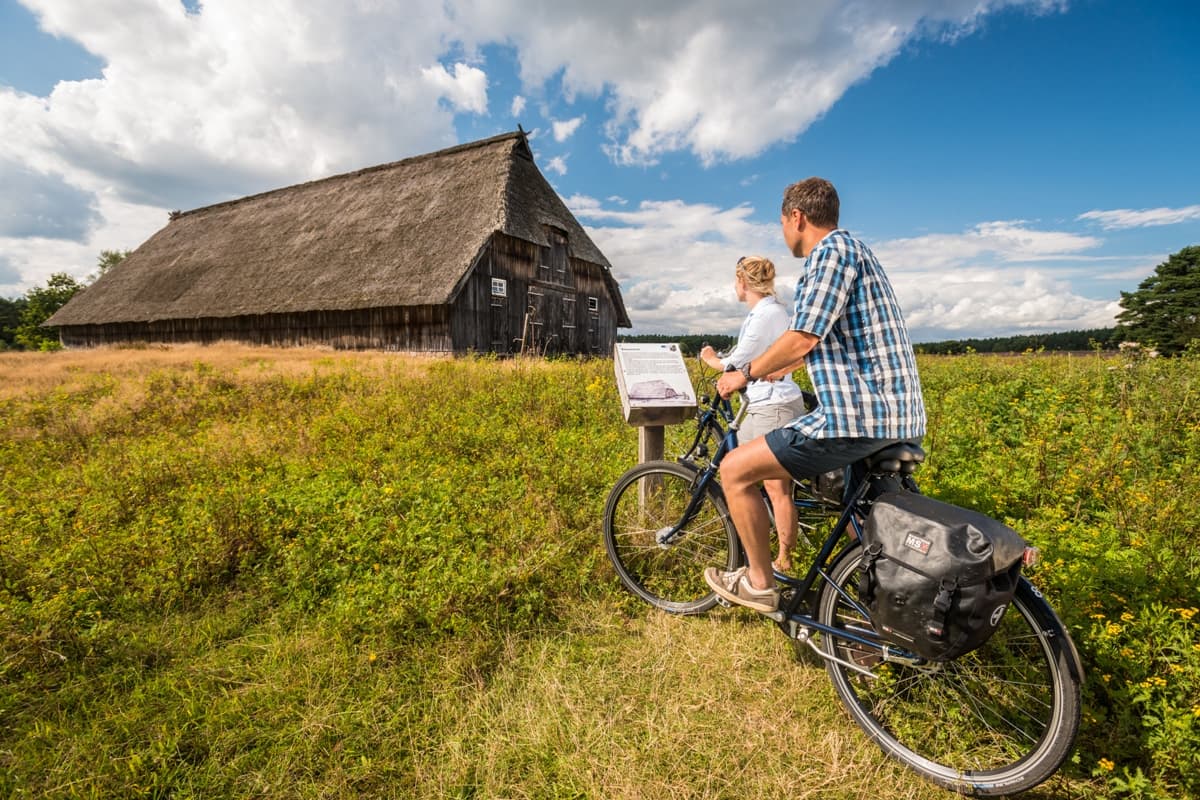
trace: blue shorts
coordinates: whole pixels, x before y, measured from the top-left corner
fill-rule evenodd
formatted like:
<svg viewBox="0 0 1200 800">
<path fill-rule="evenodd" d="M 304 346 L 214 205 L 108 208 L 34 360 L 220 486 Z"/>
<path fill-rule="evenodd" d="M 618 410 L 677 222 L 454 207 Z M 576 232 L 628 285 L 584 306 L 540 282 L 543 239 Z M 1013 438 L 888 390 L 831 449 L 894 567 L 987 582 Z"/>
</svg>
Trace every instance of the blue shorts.
<svg viewBox="0 0 1200 800">
<path fill-rule="evenodd" d="M 765 442 L 779 463 L 796 479 L 805 479 L 852 464 L 884 448 L 900 442 L 915 441 L 911 439 L 837 438 L 814 439 L 792 428 L 782 427 L 765 435 Z"/>
</svg>

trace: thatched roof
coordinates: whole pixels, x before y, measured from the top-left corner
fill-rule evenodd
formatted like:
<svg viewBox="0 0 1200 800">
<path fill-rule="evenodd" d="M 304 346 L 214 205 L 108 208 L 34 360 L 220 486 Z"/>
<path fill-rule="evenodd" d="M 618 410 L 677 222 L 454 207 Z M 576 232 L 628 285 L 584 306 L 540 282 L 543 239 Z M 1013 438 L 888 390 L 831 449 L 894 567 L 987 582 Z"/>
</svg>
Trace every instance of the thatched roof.
<svg viewBox="0 0 1200 800">
<path fill-rule="evenodd" d="M 171 221 L 123 261 L 74 298 L 45 323 L 57 326 L 441 304 L 450 303 L 491 235 L 498 231 L 542 245 L 548 245 L 544 224 L 567 231 L 570 256 L 602 266 L 621 326 L 630 324 L 608 262 L 534 164 L 524 132 L 518 131 L 428 154 L 172 215 Z"/>
</svg>

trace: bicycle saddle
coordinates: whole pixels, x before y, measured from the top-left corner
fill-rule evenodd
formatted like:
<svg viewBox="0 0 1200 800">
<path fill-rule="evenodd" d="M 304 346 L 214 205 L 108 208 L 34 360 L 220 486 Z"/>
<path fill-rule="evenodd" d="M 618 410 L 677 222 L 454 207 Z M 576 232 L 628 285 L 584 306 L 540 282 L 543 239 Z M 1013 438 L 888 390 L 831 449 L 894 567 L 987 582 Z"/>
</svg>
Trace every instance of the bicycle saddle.
<svg viewBox="0 0 1200 800">
<path fill-rule="evenodd" d="M 925 452 L 916 444 L 909 442 L 901 442 L 882 449 L 868 456 L 865 461 L 869 469 L 873 471 L 896 473 L 904 475 L 910 475 L 915 471 L 916 466 L 925 460 Z"/>
</svg>

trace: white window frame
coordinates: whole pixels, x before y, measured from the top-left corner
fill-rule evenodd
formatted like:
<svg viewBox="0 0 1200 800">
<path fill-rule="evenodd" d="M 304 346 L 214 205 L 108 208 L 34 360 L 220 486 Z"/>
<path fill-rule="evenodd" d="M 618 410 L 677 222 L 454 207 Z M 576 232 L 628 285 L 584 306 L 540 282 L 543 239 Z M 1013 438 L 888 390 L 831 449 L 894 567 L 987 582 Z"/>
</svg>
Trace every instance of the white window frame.
<svg viewBox="0 0 1200 800">
<path fill-rule="evenodd" d="M 494 297 L 498 297 L 507 298 L 507 283 L 506 279 L 493 277 L 491 280 L 491 295 Z"/>
</svg>

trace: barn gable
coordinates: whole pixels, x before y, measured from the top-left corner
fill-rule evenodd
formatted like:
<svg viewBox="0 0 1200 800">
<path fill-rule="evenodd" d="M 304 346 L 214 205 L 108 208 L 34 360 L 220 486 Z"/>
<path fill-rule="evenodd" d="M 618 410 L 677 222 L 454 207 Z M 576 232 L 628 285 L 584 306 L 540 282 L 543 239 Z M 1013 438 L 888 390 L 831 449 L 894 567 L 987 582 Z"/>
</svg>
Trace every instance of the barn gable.
<svg viewBox="0 0 1200 800">
<path fill-rule="evenodd" d="M 493 252 L 517 249 L 552 261 L 550 282 L 563 277 L 573 289 L 578 277 L 589 297 L 602 296 L 608 320 L 601 341 L 569 352 L 608 351 L 617 327 L 630 324 L 608 262 L 536 167 L 524 133 L 519 131 L 425 155 L 173 215 L 168 225 L 56 313 L 46 324 L 60 328 L 65 345 L 130 341 L 207 341 L 227 339 L 284 344 L 328 343 L 337 346 L 461 352 L 470 349 L 513 350 L 516 323 L 493 320 L 492 278 L 537 284 L 542 265 L 518 263 Z"/>
</svg>

